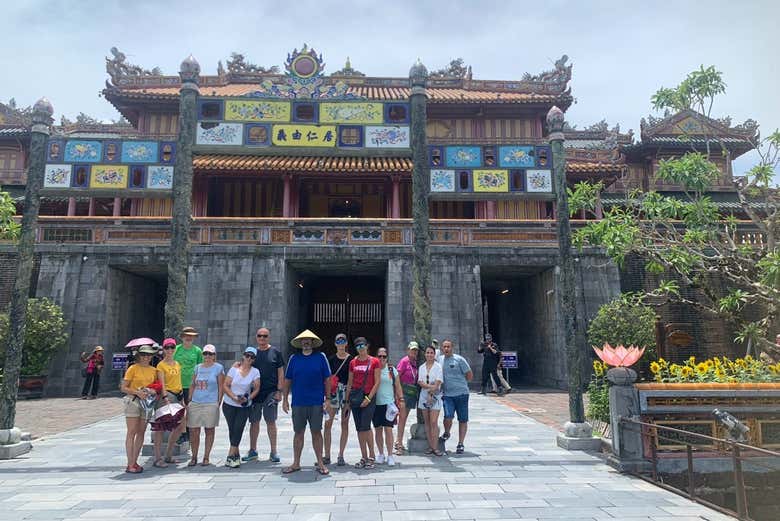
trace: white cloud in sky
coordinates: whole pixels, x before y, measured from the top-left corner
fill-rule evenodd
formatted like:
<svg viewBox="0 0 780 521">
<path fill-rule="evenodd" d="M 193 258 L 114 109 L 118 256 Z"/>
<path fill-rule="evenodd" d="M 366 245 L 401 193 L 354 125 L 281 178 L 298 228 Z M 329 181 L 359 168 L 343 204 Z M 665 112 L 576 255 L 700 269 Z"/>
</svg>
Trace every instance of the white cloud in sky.
<svg viewBox="0 0 780 521">
<path fill-rule="evenodd" d="M 563 53 L 574 63 L 572 91 L 577 100 L 567 113 L 567 120 L 582 127 L 603 119 L 639 133 L 639 119 L 651 113 L 650 97 L 660 86 L 674 86 L 699 65 L 714 65 L 723 72 L 728 88 L 713 110 L 716 117 L 730 115 L 736 124 L 752 117 L 760 123 L 764 136 L 780 126 L 776 25 L 780 15 L 780 2 L 765 0 L 738 2 L 721 0 L 633 1 L 454 1 L 397 0 L 393 2 L 299 0 L 294 2 L 182 1 L 73 1 L 31 0 L 4 6 L 0 91 L 0 101 L 14 97 L 20 105 L 28 105 L 44 94 L 54 103 L 57 119 L 62 114 L 73 119 L 80 111 L 105 120 L 119 117 L 111 105 L 98 95 L 107 77 L 104 60 L 113 45 L 124 52 L 130 62 L 148 69 L 159 65 L 165 73 L 175 74 L 182 59 L 191 53 L 198 59 L 204 74 L 215 74 L 218 59 L 224 60 L 234 51 L 244 54 L 248 61 L 266 66 L 282 64 L 288 52 L 306 42 L 324 55 L 328 72 L 341 68 L 348 55 L 354 67 L 371 76 L 405 76 L 418 56 L 431 69 L 443 67 L 453 58 L 464 57 L 478 79 L 519 79 L 525 71 L 534 74 L 549 69 Z M 756 156 L 748 153 L 734 163 L 737 174 L 750 167 Z"/>
</svg>

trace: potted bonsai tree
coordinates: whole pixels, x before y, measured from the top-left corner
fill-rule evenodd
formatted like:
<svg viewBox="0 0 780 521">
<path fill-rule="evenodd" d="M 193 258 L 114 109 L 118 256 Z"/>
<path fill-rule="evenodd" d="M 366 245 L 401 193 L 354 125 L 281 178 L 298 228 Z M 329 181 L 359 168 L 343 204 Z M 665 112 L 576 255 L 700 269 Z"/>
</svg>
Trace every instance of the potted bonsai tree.
<svg viewBox="0 0 780 521">
<path fill-rule="evenodd" d="M 22 357 L 21 373 L 19 385 L 19 397 L 30 398 L 42 397 L 50 364 L 55 354 L 66 346 L 68 340 L 67 325 L 61 308 L 51 300 L 44 298 L 39 299 L 33 298 L 28 300 L 26 317 L 25 334 Z M 0 368 L 5 366 L 5 354 L 9 323 L 8 314 L 0 314 Z"/>
</svg>

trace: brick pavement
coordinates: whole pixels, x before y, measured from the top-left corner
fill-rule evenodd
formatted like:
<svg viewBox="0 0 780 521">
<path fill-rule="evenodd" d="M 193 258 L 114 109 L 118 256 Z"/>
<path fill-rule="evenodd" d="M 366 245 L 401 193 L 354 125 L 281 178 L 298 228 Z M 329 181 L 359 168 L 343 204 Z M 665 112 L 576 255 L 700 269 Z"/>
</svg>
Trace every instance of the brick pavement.
<svg viewBox="0 0 780 521">
<path fill-rule="evenodd" d="M 110 418 L 122 413 L 123 409 L 121 397 L 102 396 L 94 400 L 82 400 L 78 398 L 50 398 L 30 400 L 22 400 L 17 402 L 16 425 L 25 432 L 29 432 L 34 439 L 62 432 Z"/>
<path fill-rule="evenodd" d="M 561 450 L 554 445 L 555 431 L 491 398 L 472 394 L 470 430 L 465 455 L 437 458 L 414 455 L 402 456 L 396 468 L 381 466 L 372 471 L 332 466 L 330 477 L 319 476 L 309 467 L 288 477 L 280 474 L 281 466 L 291 460 L 291 429 L 289 415 L 280 415 L 279 436 L 282 465 L 263 462 L 245 464 L 239 469 L 212 467 L 154 469 L 147 460 L 141 463 L 148 469 L 139 475 L 124 474 L 124 422 L 121 416 L 36 441 L 33 452 L 18 459 L 0 463 L 0 520 L 9 521 L 28 519 L 105 519 L 215 521 L 400 521 L 449 519 L 494 519 L 537 520 L 718 521 L 732 519 L 640 480 L 617 473 L 592 455 Z M 222 465 L 228 445 L 225 425 L 219 427 L 212 462 Z M 359 454 L 352 434 L 346 456 L 353 463 Z M 303 463 L 311 463 L 313 456 L 307 439 Z M 268 446 L 261 438 L 260 453 L 267 454 Z"/>
<path fill-rule="evenodd" d="M 521 413 L 557 430 L 561 430 L 564 423 L 569 420 L 568 393 L 562 390 L 542 387 L 515 387 L 512 392 L 500 398 L 494 398 L 499 402 Z"/>
</svg>

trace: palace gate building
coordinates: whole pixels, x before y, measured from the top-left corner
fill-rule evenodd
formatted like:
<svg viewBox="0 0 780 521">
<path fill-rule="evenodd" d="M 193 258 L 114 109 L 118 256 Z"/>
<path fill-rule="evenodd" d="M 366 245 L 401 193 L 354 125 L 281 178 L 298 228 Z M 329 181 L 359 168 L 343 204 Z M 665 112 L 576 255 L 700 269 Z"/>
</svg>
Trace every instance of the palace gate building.
<svg viewBox="0 0 780 521">
<path fill-rule="evenodd" d="M 412 296 L 412 152 L 423 146 L 430 167 L 431 281 L 434 338 L 450 338 L 477 371 L 482 363 L 475 350 L 482 335 L 489 330 L 503 349 L 518 351 L 520 366 L 512 380 L 565 388 L 566 366 L 561 317 L 551 151 L 544 117 L 553 105 L 565 110 L 574 102 L 569 86 L 572 69 L 565 56 L 549 71 L 510 81 L 474 80 L 471 69 L 454 66 L 427 77 L 426 142 L 411 133 L 410 78 L 368 77 L 349 65 L 328 74 L 322 55 L 305 46 L 289 54 L 282 69 L 254 66 L 236 53 L 212 75 L 200 75 L 193 157 L 192 224 L 186 322 L 200 331 L 199 344 L 214 343 L 224 362 L 253 342 L 256 327 L 269 326 L 273 343 L 288 352 L 288 340 L 303 328 L 313 329 L 331 350 L 335 333 L 367 337 L 375 347 L 387 346 L 396 361 L 413 335 Z M 106 125 L 83 121 L 56 126 L 48 145 L 33 293 L 61 303 L 71 326 L 70 350 L 57 356 L 49 376 L 48 395 L 73 394 L 80 385 L 78 353 L 100 343 L 109 353 L 120 352 L 128 338 L 146 336 L 161 340 L 169 252 L 172 179 L 175 173 L 179 117 L 180 78 L 132 65 L 114 48 L 103 95 L 129 123 Z M 567 181 L 600 180 L 607 186 L 642 169 L 628 166 L 620 147 L 631 146 L 632 136 L 600 125 L 567 133 Z M 620 293 L 619 270 L 597 251 L 579 251 L 575 264 L 580 338 L 585 349 L 584 329 L 600 305 Z M 13 193 L 24 185 L 28 134 L 18 110 L 0 106 L 0 183 Z M 13 247 L 2 246 L 0 305 L 8 301 L 14 264 Z"/>
</svg>

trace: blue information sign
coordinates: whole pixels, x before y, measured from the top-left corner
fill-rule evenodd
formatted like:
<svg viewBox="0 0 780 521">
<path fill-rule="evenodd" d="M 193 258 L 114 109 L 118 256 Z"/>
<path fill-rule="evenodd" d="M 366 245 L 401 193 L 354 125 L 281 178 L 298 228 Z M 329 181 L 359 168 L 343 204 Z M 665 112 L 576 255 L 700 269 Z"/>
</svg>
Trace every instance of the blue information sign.
<svg viewBox="0 0 780 521">
<path fill-rule="evenodd" d="M 502 362 L 503 368 L 508 369 L 518 369 L 518 356 L 516 351 L 502 351 Z"/>
<path fill-rule="evenodd" d="M 123 371 L 127 368 L 129 353 L 114 353 L 112 357 L 112 370 L 119 370 Z"/>
</svg>

